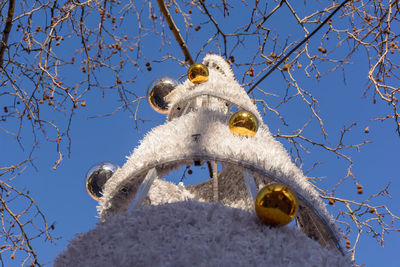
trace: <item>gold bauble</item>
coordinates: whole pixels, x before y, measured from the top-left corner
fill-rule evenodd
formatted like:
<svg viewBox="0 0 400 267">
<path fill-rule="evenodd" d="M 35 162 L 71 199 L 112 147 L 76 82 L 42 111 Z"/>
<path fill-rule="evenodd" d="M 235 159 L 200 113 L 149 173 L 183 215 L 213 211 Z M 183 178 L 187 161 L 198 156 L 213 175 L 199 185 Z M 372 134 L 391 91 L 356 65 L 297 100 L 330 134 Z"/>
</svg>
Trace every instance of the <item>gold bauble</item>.
<svg viewBox="0 0 400 267">
<path fill-rule="evenodd" d="M 266 186 L 260 190 L 256 197 L 255 204 L 255 209 L 256 213 L 260 219 L 270 226 L 285 225 L 289 223 L 294 217 L 296 213 L 298 208 L 297 199 L 294 193 L 287 186 L 280 184 L 272 184 Z"/>
<path fill-rule="evenodd" d="M 254 136 L 256 133 L 258 129 L 258 123 L 257 119 L 253 113 L 246 111 L 239 111 L 235 113 L 234 113 L 230 119 L 229 122 L 229 128 L 232 133 L 235 134 L 248 137 L 249 136 Z"/>
<path fill-rule="evenodd" d="M 191 82 L 195 84 L 199 84 L 208 81 L 209 76 L 209 72 L 207 67 L 204 65 L 200 63 L 195 63 L 189 68 L 188 73 L 188 77 Z"/>
</svg>

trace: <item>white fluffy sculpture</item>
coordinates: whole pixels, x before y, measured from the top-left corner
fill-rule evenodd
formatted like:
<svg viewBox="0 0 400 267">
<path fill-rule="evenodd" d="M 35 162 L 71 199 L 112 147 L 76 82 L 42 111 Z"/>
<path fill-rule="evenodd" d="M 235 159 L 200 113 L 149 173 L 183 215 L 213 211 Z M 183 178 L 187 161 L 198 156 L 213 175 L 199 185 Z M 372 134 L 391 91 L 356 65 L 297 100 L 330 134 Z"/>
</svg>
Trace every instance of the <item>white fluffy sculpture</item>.
<svg viewBox="0 0 400 267">
<path fill-rule="evenodd" d="M 149 132 L 122 167 L 117 169 L 103 186 L 98 208 L 101 221 L 97 227 L 85 234 L 79 235 L 55 261 L 55 266 L 177 266 L 195 265 L 200 266 L 223 266 L 227 265 L 242 266 L 252 265 L 301 266 L 347 266 L 351 264 L 340 246 L 340 234 L 324 204 L 313 187 L 301 171 L 291 161 L 289 156 L 281 144 L 273 138 L 252 101 L 235 79 L 230 67 L 219 55 L 208 55 L 202 60 L 209 73 L 208 80 L 201 83 L 194 83 L 188 79 L 167 95 L 168 109 L 168 121 Z M 254 200 L 258 190 L 271 183 L 279 183 L 291 189 L 297 198 L 298 208 L 295 216 L 297 229 L 291 226 L 271 227 L 263 224 L 254 213 Z M 164 176 L 181 166 L 208 164 L 211 180 L 192 186 L 178 185 L 162 180 Z M 259 126 L 254 136 L 248 137 L 232 134 L 228 122 L 235 110 L 249 111 L 257 119 Z M 218 172 L 217 163 L 223 168 Z"/>
</svg>

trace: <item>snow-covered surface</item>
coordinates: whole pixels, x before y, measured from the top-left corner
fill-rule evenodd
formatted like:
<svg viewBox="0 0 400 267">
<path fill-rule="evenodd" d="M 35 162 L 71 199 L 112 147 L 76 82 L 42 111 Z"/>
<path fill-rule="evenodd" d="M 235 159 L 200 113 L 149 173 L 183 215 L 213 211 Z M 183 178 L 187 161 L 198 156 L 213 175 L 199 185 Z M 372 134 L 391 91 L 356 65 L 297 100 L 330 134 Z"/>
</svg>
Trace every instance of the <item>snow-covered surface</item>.
<svg viewBox="0 0 400 267">
<path fill-rule="evenodd" d="M 351 266 L 349 260 L 333 250 L 327 250 L 300 232 L 289 226 L 274 228 L 270 228 L 259 221 L 254 213 L 240 209 L 236 209 L 214 203 L 204 203 L 192 201 L 181 202 L 151 206 L 147 206 L 125 213 L 118 214 L 109 218 L 87 233 L 78 235 L 76 239 L 72 240 L 66 251 L 59 255 L 55 262 L 54 267 L 83 266 L 87 267 L 96 266 L 201 266 L 286 266 Z"/>
</svg>

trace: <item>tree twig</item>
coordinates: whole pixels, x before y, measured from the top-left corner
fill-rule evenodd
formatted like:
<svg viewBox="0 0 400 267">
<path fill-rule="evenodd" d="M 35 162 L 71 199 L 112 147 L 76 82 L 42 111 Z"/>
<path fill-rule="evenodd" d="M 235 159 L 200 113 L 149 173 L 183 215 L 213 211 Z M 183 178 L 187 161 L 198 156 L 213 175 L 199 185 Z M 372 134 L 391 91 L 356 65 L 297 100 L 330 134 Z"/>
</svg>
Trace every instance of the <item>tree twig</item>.
<svg viewBox="0 0 400 267">
<path fill-rule="evenodd" d="M 9 0 L 9 4 L 7 17 L 5 26 L 3 32 L 2 40 L 0 46 L 0 65 L 2 68 L 3 64 L 3 58 L 5 50 L 7 46 L 8 39 L 12 26 L 13 17 L 14 13 L 15 5 L 15 0 Z"/>
<path fill-rule="evenodd" d="M 337 11 L 339 11 L 346 3 L 350 1 L 351 0 L 346 0 L 341 4 L 323 21 L 311 34 L 306 37 L 298 44 L 285 56 L 276 64 L 262 77 L 247 91 L 248 94 L 252 92 L 255 87 L 260 83 L 267 77 L 276 69 L 277 69 L 279 65 L 283 62 L 294 52 L 300 47 L 307 41 L 325 25 Z"/>
<path fill-rule="evenodd" d="M 223 33 L 218 24 L 212 16 L 208 10 L 205 4 L 204 5 L 204 1 L 200 1 L 200 3 L 204 10 L 207 15 L 211 21 L 214 25 L 218 32 L 218 33 L 222 35 L 224 43 L 224 55 L 227 59 L 227 44 L 226 35 Z"/>
<path fill-rule="evenodd" d="M 164 1 L 165 0 L 157 0 L 160 10 L 167 22 L 170 29 L 174 35 L 174 36 L 180 47 L 185 57 L 185 61 L 192 65 L 194 62 L 191 56 L 186 44 L 181 35 L 180 32 L 172 18 L 172 17 L 169 11 L 166 7 Z"/>
</svg>

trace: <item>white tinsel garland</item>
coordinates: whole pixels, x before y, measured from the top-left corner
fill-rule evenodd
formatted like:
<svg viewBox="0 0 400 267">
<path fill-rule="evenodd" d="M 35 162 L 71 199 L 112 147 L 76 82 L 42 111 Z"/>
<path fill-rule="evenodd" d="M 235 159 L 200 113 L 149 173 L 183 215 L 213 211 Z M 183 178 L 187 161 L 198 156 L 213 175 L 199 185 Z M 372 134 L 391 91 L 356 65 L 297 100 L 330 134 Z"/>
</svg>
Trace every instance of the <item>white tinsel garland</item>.
<svg viewBox="0 0 400 267">
<path fill-rule="evenodd" d="M 104 187 L 98 208 L 101 218 L 106 219 L 94 229 L 72 241 L 68 249 L 57 258 L 55 266 L 209 266 L 223 266 L 227 265 L 242 266 L 349 266 L 349 260 L 341 254 L 339 231 L 318 194 L 301 170 L 293 164 L 283 145 L 274 139 L 253 102 L 235 79 L 232 71 L 227 63 L 218 55 L 207 55 L 203 62 L 209 68 L 209 80 L 201 84 L 194 84 L 187 80 L 168 95 L 169 109 L 168 121 L 150 131 L 128 158 L 127 162 L 113 174 Z M 299 228 L 320 242 L 319 244 L 290 226 L 271 228 L 261 223 L 255 216 L 252 205 L 238 180 L 243 184 L 243 169 L 250 169 L 258 183 L 275 181 L 285 184 L 295 192 L 299 200 Z M 222 187 L 229 194 L 218 193 L 225 198 L 219 203 L 207 203 L 199 201 L 209 200 L 211 183 L 185 187 L 156 179 L 144 202 L 151 205 L 126 211 L 144 177 L 151 170 L 161 178 L 172 170 L 187 164 L 200 164 L 206 161 L 219 161 L 225 168 L 219 174 Z M 229 119 L 232 114 L 232 107 L 253 113 L 260 124 L 256 134 L 250 138 L 234 135 L 229 129 Z M 321 245 L 337 249 L 329 250 Z"/>
</svg>

